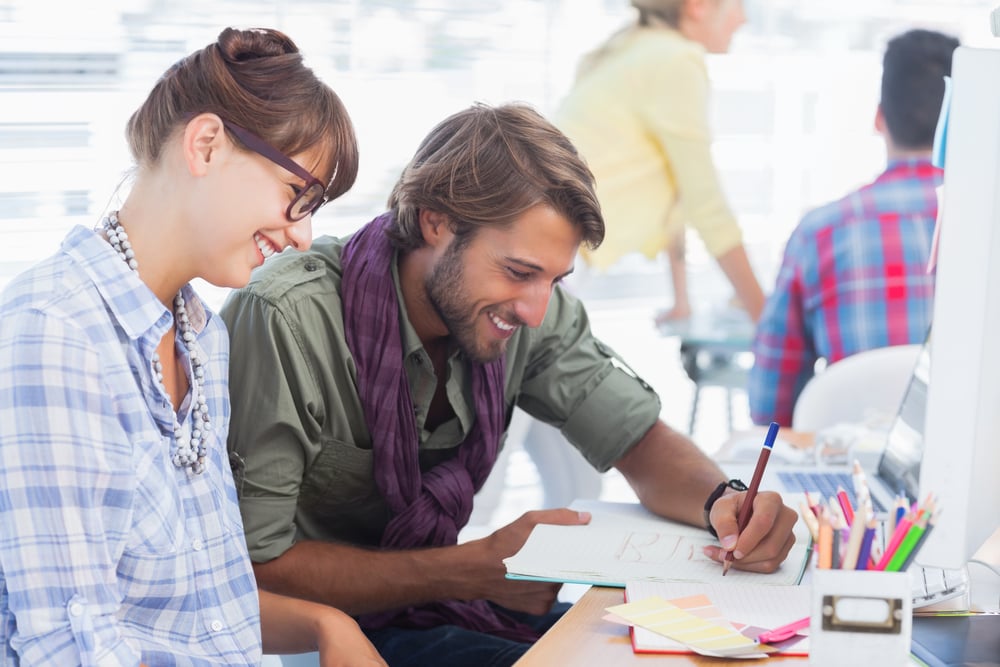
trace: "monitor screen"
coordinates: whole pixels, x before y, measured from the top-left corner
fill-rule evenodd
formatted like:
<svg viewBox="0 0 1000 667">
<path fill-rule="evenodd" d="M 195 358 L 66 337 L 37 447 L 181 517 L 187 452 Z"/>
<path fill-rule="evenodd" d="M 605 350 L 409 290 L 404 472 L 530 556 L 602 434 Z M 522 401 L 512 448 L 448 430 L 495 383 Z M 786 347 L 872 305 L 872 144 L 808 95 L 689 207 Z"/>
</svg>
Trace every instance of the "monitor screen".
<svg viewBox="0 0 1000 667">
<path fill-rule="evenodd" d="M 912 374 L 895 417 L 888 432 L 886 446 L 879 461 L 878 475 L 892 490 L 903 492 L 911 503 L 919 499 L 919 478 L 924 446 L 924 433 L 930 365 L 930 333 L 919 354 Z"/>
</svg>

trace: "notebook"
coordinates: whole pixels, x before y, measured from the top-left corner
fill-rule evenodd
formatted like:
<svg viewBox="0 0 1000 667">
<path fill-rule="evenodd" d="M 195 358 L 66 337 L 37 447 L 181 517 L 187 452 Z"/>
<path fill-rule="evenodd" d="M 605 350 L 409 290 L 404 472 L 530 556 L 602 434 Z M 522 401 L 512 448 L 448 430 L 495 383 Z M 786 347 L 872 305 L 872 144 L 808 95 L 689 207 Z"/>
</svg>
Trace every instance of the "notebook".
<svg viewBox="0 0 1000 667">
<path fill-rule="evenodd" d="M 504 559 L 508 578 L 623 587 L 630 581 L 661 581 L 716 582 L 774 585 L 794 585 L 800 582 L 809 559 L 808 534 L 802 524 L 796 524 L 797 540 L 788 556 L 775 572 L 767 574 L 732 569 L 723 581 L 722 567 L 702 553 L 702 547 L 717 542 L 704 528 L 669 521 L 652 513 L 637 502 L 615 502 L 578 498 L 569 507 L 591 513 L 591 521 L 585 525 L 540 524 L 535 526 L 518 552 Z"/>
</svg>

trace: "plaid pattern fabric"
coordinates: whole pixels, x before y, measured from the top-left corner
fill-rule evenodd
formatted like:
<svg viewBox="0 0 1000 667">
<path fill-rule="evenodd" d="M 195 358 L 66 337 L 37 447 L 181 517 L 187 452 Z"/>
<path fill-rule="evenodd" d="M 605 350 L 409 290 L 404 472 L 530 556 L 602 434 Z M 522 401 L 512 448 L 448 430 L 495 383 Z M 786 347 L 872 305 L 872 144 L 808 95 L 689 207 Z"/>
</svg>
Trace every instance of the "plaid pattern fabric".
<svg viewBox="0 0 1000 667">
<path fill-rule="evenodd" d="M 228 383 L 228 340 L 222 320 L 209 314 L 189 286 L 184 288 L 187 307 L 205 364 L 204 389 L 212 420 L 207 471 L 194 476 L 172 465 L 173 411 L 168 397 L 151 375 L 151 357 L 158 341 L 171 325 L 171 314 L 95 232 L 79 226 L 70 232 L 57 254 L 12 281 L 0 299 L 0 569 L 0 664 L 101 665 L 203 665 L 258 664 L 261 655 L 258 600 L 224 442 L 229 420 Z M 190 423 L 189 397 L 179 412 L 186 429 Z"/>
<path fill-rule="evenodd" d="M 753 346 L 754 362 L 747 386 L 753 422 L 790 425 L 794 404 L 805 383 L 812 377 L 815 362 L 822 357 L 830 364 L 852 354 L 879 347 L 923 342 L 932 317 L 934 276 L 926 272 L 937 213 L 936 187 L 942 183 L 942 172 L 928 161 L 913 159 L 893 162 L 874 182 L 805 216 L 788 241 L 773 292 L 768 299 L 759 322 Z"/>
</svg>

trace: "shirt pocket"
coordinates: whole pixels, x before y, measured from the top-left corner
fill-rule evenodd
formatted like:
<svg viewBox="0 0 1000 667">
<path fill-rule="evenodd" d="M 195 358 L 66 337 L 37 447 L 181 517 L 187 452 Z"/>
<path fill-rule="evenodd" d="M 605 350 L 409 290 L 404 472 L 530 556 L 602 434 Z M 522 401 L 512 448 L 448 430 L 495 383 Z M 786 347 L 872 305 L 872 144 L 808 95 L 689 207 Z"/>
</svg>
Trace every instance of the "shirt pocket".
<svg viewBox="0 0 1000 667">
<path fill-rule="evenodd" d="M 125 552 L 137 555 L 146 555 L 173 554 L 180 550 L 185 535 L 184 524 L 184 511 L 175 480 L 170 477 L 172 471 L 164 471 L 162 475 L 152 472 L 140 479 L 134 497 L 132 525 L 126 543 Z"/>
<path fill-rule="evenodd" d="M 321 452 L 306 472 L 299 493 L 299 509 L 324 526 L 324 531 L 340 539 L 367 544 L 377 544 L 388 517 L 388 510 L 382 497 L 376 486 L 373 475 L 373 454 L 371 450 L 363 449 L 342 441 L 329 440 L 324 442 Z"/>
<path fill-rule="evenodd" d="M 367 500 L 378 495 L 373 475 L 373 452 L 369 449 L 361 449 L 350 443 L 337 440 L 328 440 L 323 442 L 321 451 L 305 473 L 299 496 L 315 507 L 337 506 L 343 503 L 353 503 Z"/>
</svg>

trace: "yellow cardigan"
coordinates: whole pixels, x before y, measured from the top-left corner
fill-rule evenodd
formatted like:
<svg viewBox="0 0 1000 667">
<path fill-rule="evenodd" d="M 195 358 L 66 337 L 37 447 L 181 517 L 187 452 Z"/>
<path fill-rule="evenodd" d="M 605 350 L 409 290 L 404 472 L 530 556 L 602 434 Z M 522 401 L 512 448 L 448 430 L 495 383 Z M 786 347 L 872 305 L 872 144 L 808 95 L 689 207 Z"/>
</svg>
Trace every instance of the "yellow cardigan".
<svg viewBox="0 0 1000 667">
<path fill-rule="evenodd" d="M 711 156 L 707 106 L 709 90 L 704 48 L 671 29 L 656 27 L 632 29 L 613 38 L 599 64 L 579 76 L 572 89 L 555 113 L 554 121 L 574 143 L 595 175 L 598 196 L 607 224 L 606 239 L 597 251 L 584 251 L 584 258 L 598 269 L 608 268 L 628 252 L 640 252 L 652 259 L 665 248 L 670 235 L 686 223 L 696 230 L 710 253 L 716 257 L 743 243 L 740 228 L 724 197 Z"/>
</svg>

